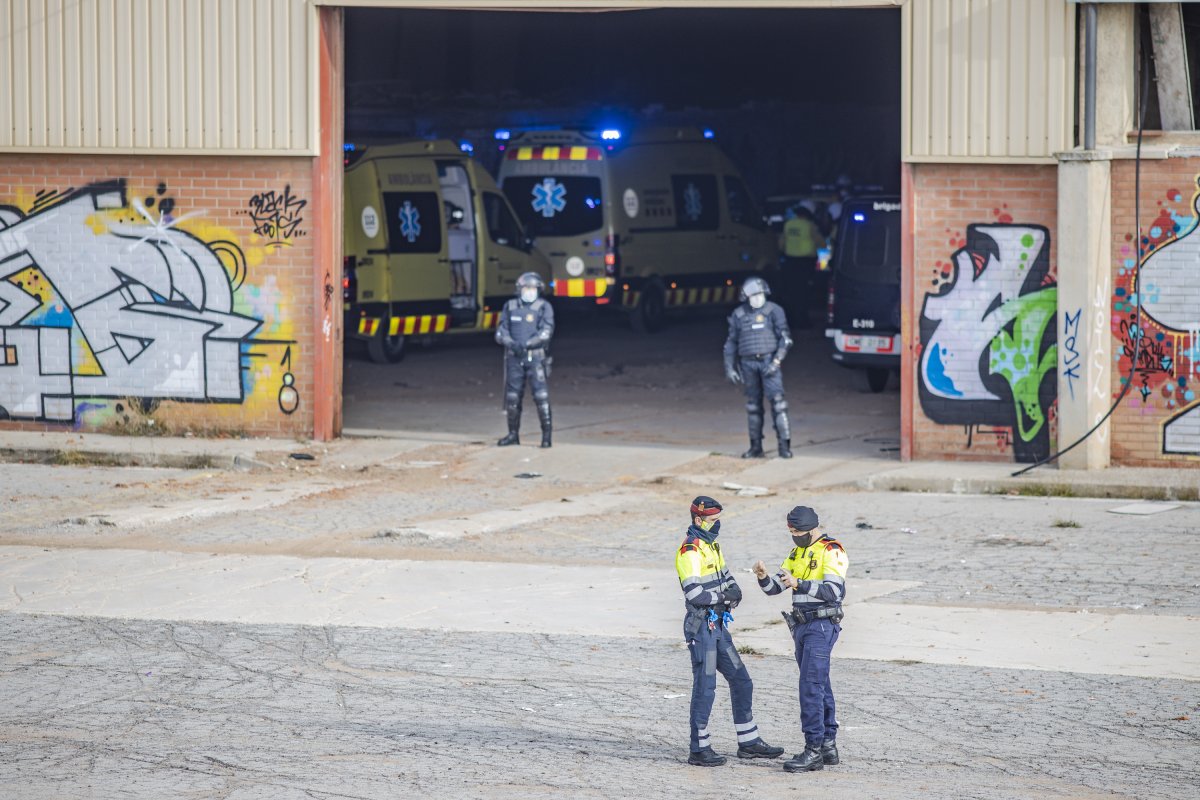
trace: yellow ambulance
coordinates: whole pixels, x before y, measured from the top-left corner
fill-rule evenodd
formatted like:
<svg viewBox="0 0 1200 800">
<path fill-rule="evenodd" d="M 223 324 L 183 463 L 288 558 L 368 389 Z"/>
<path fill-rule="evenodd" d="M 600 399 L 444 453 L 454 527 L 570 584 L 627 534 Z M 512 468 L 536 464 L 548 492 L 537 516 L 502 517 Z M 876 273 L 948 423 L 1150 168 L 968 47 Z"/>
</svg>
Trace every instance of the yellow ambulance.
<svg viewBox="0 0 1200 800">
<path fill-rule="evenodd" d="M 618 131 L 542 130 L 508 134 L 498 173 L 498 181 L 524 226 L 550 261 L 555 300 L 619 306 L 630 312 L 634 327 L 645 332 L 659 329 L 669 309 L 733 303 L 744 278 L 778 268 L 777 244 L 736 166 L 704 132 L 688 128 L 659 128 L 637 131 L 624 140 Z"/>
<path fill-rule="evenodd" d="M 516 278 L 528 270 L 549 278 L 549 263 L 536 249 L 491 176 L 450 140 L 410 142 L 347 152 L 344 180 L 344 262 L 343 293 L 346 339 L 364 341 L 371 360 L 382 363 L 399 361 L 403 356 L 406 337 L 495 329 L 503 303 L 513 296 Z"/>
</svg>

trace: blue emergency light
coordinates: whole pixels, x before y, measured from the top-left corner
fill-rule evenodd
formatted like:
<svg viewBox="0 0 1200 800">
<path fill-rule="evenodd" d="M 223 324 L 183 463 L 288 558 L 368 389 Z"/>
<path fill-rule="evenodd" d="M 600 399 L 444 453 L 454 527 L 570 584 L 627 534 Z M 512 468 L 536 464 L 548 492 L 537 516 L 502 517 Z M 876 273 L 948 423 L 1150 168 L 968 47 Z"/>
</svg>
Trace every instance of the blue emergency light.
<svg viewBox="0 0 1200 800">
<path fill-rule="evenodd" d="M 609 141 L 615 141 L 621 139 L 621 131 L 616 129 L 606 129 L 602 131 L 601 136 L 602 140 Z"/>
<path fill-rule="evenodd" d="M 352 143 L 344 143 L 343 148 L 344 152 L 354 152 L 356 149 L 356 145 Z"/>
<path fill-rule="evenodd" d="M 510 140 L 511 136 L 511 131 L 507 129 L 497 129 L 494 133 L 494 138 L 499 141 L 506 141 Z"/>
<path fill-rule="evenodd" d="M 706 139 L 713 139 L 715 135 L 712 129 L 703 129 L 703 137 Z"/>
<path fill-rule="evenodd" d="M 854 213 L 853 218 L 854 222 L 864 222 L 866 218 L 865 214 L 858 212 L 859 213 Z"/>
<path fill-rule="evenodd" d="M 470 142 L 466 141 L 462 141 L 459 145 L 460 150 L 465 153 L 473 154 L 474 148 Z"/>
</svg>

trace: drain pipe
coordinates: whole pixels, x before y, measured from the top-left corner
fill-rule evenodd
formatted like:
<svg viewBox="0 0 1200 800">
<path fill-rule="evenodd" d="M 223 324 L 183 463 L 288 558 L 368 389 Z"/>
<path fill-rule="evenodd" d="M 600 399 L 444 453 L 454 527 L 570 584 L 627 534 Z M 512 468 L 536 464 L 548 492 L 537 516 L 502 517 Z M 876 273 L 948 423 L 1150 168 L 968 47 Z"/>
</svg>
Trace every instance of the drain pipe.
<svg viewBox="0 0 1200 800">
<path fill-rule="evenodd" d="M 1097 8 L 1095 2 L 1090 2 L 1085 5 L 1086 22 L 1085 41 L 1085 88 L 1084 149 L 1090 151 L 1095 149 L 1096 143 L 1096 84 L 1097 62 L 1096 52 L 1097 36 Z"/>
</svg>

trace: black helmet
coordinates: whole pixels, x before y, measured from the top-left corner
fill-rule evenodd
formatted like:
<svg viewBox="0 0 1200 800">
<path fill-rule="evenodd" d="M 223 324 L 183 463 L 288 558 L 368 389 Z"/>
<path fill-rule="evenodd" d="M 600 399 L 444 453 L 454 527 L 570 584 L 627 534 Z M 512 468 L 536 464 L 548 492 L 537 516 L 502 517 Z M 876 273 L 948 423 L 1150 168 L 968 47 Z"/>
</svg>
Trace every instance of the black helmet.
<svg viewBox="0 0 1200 800">
<path fill-rule="evenodd" d="M 516 292 L 519 294 L 522 289 L 529 288 L 536 288 L 540 294 L 544 291 L 545 287 L 544 281 L 538 273 L 534 272 L 526 272 L 519 277 L 516 282 Z"/>
<path fill-rule="evenodd" d="M 740 299 L 744 301 L 751 295 L 761 293 L 767 296 L 771 294 L 770 288 L 765 280 L 759 277 L 749 277 L 743 284 L 740 291 Z"/>
</svg>

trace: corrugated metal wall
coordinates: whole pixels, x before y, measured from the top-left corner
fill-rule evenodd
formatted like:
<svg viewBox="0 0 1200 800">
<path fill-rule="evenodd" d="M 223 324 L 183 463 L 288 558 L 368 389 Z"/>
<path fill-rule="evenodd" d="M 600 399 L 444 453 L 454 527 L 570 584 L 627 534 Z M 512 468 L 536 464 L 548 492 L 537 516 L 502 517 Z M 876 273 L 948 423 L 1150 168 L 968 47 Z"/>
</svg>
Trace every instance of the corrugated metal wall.
<svg viewBox="0 0 1200 800">
<path fill-rule="evenodd" d="M 0 0 L 0 151 L 194 152 L 310 154 L 315 146 L 315 7 L 307 0 Z"/>
<path fill-rule="evenodd" d="M 1073 147 L 1076 5 L 1065 0 L 908 0 L 903 7 L 902 107 L 904 159 L 910 161 L 1052 161 L 1052 154 Z"/>
</svg>

